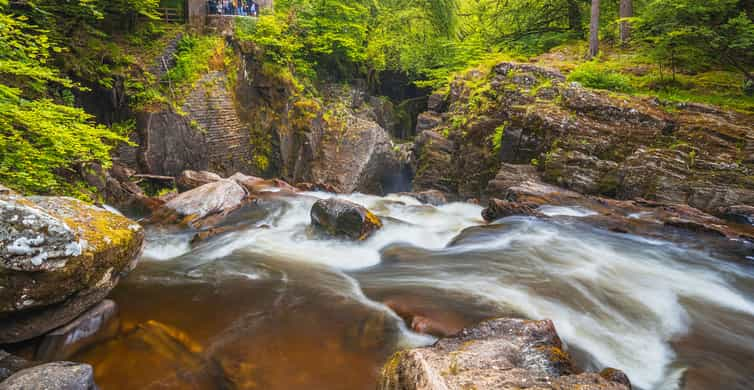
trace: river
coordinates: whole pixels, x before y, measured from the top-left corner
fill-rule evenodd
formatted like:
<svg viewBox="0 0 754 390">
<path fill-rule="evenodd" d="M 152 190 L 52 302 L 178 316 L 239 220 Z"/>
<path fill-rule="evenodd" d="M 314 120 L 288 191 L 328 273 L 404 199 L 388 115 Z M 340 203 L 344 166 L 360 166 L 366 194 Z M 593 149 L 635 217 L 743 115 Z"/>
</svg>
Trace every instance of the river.
<svg viewBox="0 0 754 390">
<path fill-rule="evenodd" d="M 316 199 L 334 195 L 310 192 L 307 196 L 269 201 L 247 216 L 253 226 L 191 247 L 191 233 L 148 228 L 148 244 L 139 267 L 110 294 L 120 307 L 120 333 L 74 358 L 95 365 L 96 380 L 102 389 L 143 388 L 374 389 L 382 363 L 399 348 L 431 344 L 435 339 L 414 333 L 383 302 L 403 302 L 460 327 L 500 316 L 551 319 L 581 369 L 597 369 L 609 366 L 623 369 L 638 389 L 754 389 L 754 261 L 751 247 L 719 238 L 677 234 L 658 240 L 600 230 L 580 221 L 591 212 L 581 208 L 549 207 L 540 210 L 550 218 L 512 217 L 487 226 L 480 217 L 480 206 L 458 203 L 432 207 L 405 196 L 376 197 L 356 194 L 342 197 L 363 205 L 383 217 L 386 226 L 365 242 L 355 243 L 324 238 L 309 230 L 309 210 Z"/>
</svg>

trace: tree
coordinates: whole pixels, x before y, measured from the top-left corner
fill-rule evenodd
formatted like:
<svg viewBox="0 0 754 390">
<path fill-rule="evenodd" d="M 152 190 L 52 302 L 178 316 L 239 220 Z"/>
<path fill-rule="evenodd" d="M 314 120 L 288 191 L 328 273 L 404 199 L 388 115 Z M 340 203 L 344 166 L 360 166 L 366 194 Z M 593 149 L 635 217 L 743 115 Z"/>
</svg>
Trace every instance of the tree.
<svg viewBox="0 0 754 390">
<path fill-rule="evenodd" d="M 127 140 L 106 127 L 94 123 L 93 118 L 82 110 L 72 106 L 72 102 L 64 96 L 55 96 L 49 92 L 58 89 L 69 90 L 78 87 L 51 65 L 51 54 L 60 52 L 64 49 L 52 42 L 44 29 L 29 23 L 25 17 L 6 13 L 7 0 L 0 0 L 0 77 L 0 181 L 12 188 L 31 193 L 49 193 L 64 192 L 75 195 L 75 190 L 65 188 L 70 184 L 60 178 L 61 174 L 72 172 L 80 165 L 90 162 L 99 162 L 107 167 L 110 162 L 110 150 L 116 143 Z"/>
<path fill-rule="evenodd" d="M 588 58 L 590 59 L 596 56 L 599 52 L 599 29 L 600 7 L 600 0 L 592 0 L 591 7 L 590 27 L 589 50 Z"/>
<path fill-rule="evenodd" d="M 679 68 L 696 71 L 716 65 L 739 71 L 747 81 L 745 85 L 754 85 L 754 76 L 751 71 L 754 67 L 754 26 L 752 5 L 738 0 L 709 0 L 702 2 L 694 0 L 656 0 L 649 3 L 635 25 L 636 32 L 646 44 L 647 53 L 654 57 L 660 64 L 668 64 L 674 72 Z"/>
<path fill-rule="evenodd" d="M 624 19 L 633 17 L 633 0 L 620 0 L 619 18 L 621 18 L 620 25 L 620 40 L 622 44 L 626 44 L 630 38 L 630 26 L 629 22 Z"/>
</svg>

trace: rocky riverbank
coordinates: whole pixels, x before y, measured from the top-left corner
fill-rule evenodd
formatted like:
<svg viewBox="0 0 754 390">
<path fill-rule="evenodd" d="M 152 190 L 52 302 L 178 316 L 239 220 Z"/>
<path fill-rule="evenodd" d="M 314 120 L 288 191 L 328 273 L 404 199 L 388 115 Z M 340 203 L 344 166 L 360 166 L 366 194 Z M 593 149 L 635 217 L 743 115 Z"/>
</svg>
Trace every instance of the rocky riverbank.
<svg viewBox="0 0 754 390">
<path fill-rule="evenodd" d="M 0 302 L 0 344 L 15 344 L 41 338 L 45 340 L 36 355 L 37 360 L 50 360 L 69 357 L 76 349 L 92 341 L 91 337 L 104 329 L 107 322 L 104 317 L 115 310 L 112 302 L 110 308 L 96 309 L 118 282 L 134 268 L 141 252 L 144 232 L 140 225 L 118 214 L 69 198 L 47 197 L 24 197 L 6 190 L 0 197 Z M 1 366 L 2 378 L 9 378 L 0 384 L 3 389 L 51 388 L 94 389 L 92 370 L 90 366 L 71 363 L 54 363 L 42 366 L 3 353 Z"/>
</svg>

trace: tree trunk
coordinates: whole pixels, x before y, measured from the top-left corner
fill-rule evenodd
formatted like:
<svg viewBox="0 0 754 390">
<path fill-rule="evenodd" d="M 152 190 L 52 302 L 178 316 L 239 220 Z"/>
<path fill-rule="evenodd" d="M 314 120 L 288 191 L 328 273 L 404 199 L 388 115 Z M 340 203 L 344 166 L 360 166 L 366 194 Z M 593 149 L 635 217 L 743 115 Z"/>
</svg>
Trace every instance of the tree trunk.
<svg viewBox="0 0 754 390">
<path fill-rule="evenodd" d="M 568 13 L 569 29 L 574 32 L 579 33 L 583 33 L 582 27 L 581 16 L 581 11 L 578 0 L 568 0 Z"/>
<path fill-rule="evenodd" d="M 620 5 L 619 16 L 621 19 L 625 18 L 629 18 L 633 17 L 633 4 L 632 0 L 620 0 Z M 620 38 L 621 44 L 625 45 L 629 41 L 630 37 L 630 26 L 629 22 L 625 21 L 620 21 Z"/>
<path fill-rule="evenodd" d="M 588 58 L 591 59 L 596 56 L 599 52 L 599 28 L 600 6 L 600 0 L 592 0 L 591 11 L 590 28 L 589 53 Z"/>
</svg>

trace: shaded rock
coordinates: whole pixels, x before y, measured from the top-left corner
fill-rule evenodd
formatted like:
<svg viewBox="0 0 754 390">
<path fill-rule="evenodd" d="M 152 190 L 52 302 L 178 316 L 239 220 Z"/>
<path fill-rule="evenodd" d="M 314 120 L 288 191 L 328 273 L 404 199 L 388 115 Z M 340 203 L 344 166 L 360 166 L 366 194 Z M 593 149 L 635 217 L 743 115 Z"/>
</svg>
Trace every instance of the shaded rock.
<svg viewBox="0 0 754 390">
<path fill-rule="evenodd" d="M 436 112 L 443 112 L 446 105 L 445 96 L 438 93 L 434 93 L 429 96 L 428 100 L 427 105 L 428 110 Z"/>
<path fill-rule="evenodd" d="M 381 228 L 382 224 L 381 220 L 365 208 L 357 204 L 347 201 L 334 198 L 324 200 L 320 200 L 315 203 L 311 210 L 311 215 L 312 225 L 322 229 L 332 235 L 346 237 L 356 240 L 364 240 L 377 230 Z"/>
<path fill-rule="evenodd" d="M 464 330 L 452 337 L 442 339 L 432 346 L 413 349 L 396 353 L 383 368 L 378 389 L 518 389 L 522 388 L 543 389 L 629 389 L 624 383 L 610 381 L 597 374 L 591 373 L 575 375 L 570 357 L 562 348 L 562 344 L 551 321 L 533 321 L 513 319 L 495 319 Z"/>
<path fill-rule="evenodd" d="M 85 182 L 97 189 L 97 194 L 101 196 L 108 205 L 140 215 L 146 215 L 150 213 L 161 205 L 160 201 L 148 197 L 141 188 L 133 180 L 135 173 L 134 171 L 116 162 L 109 170 L 103 169 L 101 165 L 94 163 L 85 165 L 80 169 L 80 173 Z"/>
<path fill-rule="evenodd" d="M 53 389 L 89 390 L 93 390 L 97 388 L 94 381 L 93 369 L 90 365 L 70 362 L 54 362 L 22 370 L 14 374 L 0 384 L 0 389 L 5 390 Z"/>
<path fill-rule="evenodd" d="M 209 168 L 209 164 L 207 160 L 208 146 L 203 132 L 193 127 L 190 118 L 179 114 L 168 108 L 163 109 L 165 110 L 136 113 L 136 119 L 139 136 L 138 162 L 143 171 L 148 173 L 169 176 L 178 176 L 183 170 L 205 170 Z"/>
<path fill-rule="evenodd" d="M 45 335 L 42 340 L 34 358 L 43 361 L 66 360 L 81 350 L 95 343 L 115 336 L 119 327 L 116 320 L 118 308 L 114 301 L 106 299 L 83 313 L 72 322 Z"/>
<path fill-rule="evenodd" d="M 31 362 L 19 357 L 10 354 L 0 349 L 0 385 L 1 387 L 1 382 L 13 374 L 21 370 L 32 366 L 34 363 Z"/>
<path fill-rule="evenodd" d="M 415 144 L 415 153 L 418 157 L 415 170 L 416 174 L 413 184 L 413 191 L 423 191 L 433 189 L 446 193 L 457 193 L 457 179 L 452 176 L 455 171 L 453 157 L 456 145 L 452 141 L 444 137 L 439 133 L 433 130 L 426 130 L 418 134 Z"/>
<path fill-rule="evenodd" d="M 448 200 L 446 196 L 443 192 L 436 190 L 428 190 L 426 191 L 416 192 L 400 193 L 396 195 L 401 195 L 413 197 L 423 203 L 428 204 L 435 206 L 440 206 L 448 203 Z"/>
<path fill-rule="evenodd" d="M 209 183 L 212 183 L 223 179 L 222 177 L 214 173 L 206 171 L 199 171 L 185 170 L 176 179 L 176 186 L 180 192 L 185 192 Z"/>
<path fill-rule="evenodd" d="M 488 222 L 492 222 L 507 217 L 517 215 L 532 215 L 537 216 L 541 214 L 537 211 L 539 204 L 528 202 L 514 202 L 492 198 L 489 201 L 489 206 L 482 211 L 482 217 Z"/>
<path fill-rule="evenodd" d="M 754 225 L 754 206 L 740 205 L 736 205 L 734 206 L 726 207 L 718 209 L 717 214 L 724 218 L 732 221 L 738 223 L 745 224 Z"/>
<path fill-rule="evenodd" d="M 230 211 L 240 206 L 247 195 L 247 191 L 234 180 L 222 180 L 210 183 L 178 195 L 168 202 L 151 217 L 151 223 L 182 223 L 195 224 L 200 220 L 209 216 Z"/>
<path fill-rule="evenodd" d="M 119 215 L 70 198 L 42 197 L 11 197 L 0 200 L 0 241 L 2 245 L 0 252 L 0 291 L 0 343 L 18 342 L 35 337 L 67 323 L 104 298 L 115 285 L 120 277 L 133 269 L 142 248 L 144 233 L 139 225 Z"/>
</svg>

